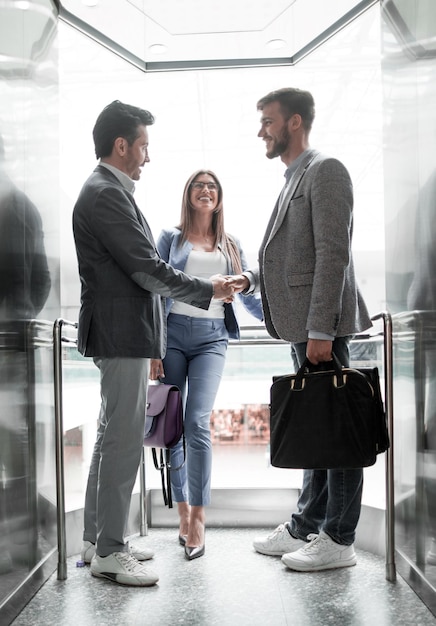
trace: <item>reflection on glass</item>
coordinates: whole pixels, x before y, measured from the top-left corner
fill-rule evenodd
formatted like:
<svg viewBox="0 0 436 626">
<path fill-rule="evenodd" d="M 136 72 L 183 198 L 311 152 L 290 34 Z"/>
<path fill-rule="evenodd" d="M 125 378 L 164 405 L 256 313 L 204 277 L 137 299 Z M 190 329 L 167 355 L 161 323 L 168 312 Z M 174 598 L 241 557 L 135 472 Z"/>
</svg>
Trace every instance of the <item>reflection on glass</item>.
<svg viewBox="0 0 436 626">
<path fill-rule="evenodd" d="M 44 236 L 41 217 L 37 208 L 25 194 L 19 190 L 6 173 L 4 168 L 5 154 L 3 139 L 0 134 L 0 321 L 5 322 L 16 322 L 35 318 L 43 308 L 49 294 L 51 283 L 44 243 Z"/>
<path fill-rule="evenodd" d="M 436 218 L 436 172 L 433 172 L 419 191 L 419 200 L 416 212 L 415 235 L 415 251 L 414 272 L 407 299 L 407 309 L 413 312 L 413 325 L 416 333 L 414 359 L 415 400 L 416 412 L 416 441 L 417 461 L 416 484 L 416 501 L 418 517 L 416 521 L 417 539 L 415 548 L 417 564 L 422 567 L 436 565 Z M 436 583 L 436 570 L 431 576 Z"/>
<path fill-rule="evenodd" d="M 35 441 L 31 436 L 31 422 L 29 418 L 34 406 L 33 370 L 31 372 L 29 324 L 43 309 L 50 291 L 51 281 L 45 249 L 41 215 L 35 205 L 12 181 L 5 171 L 5 152 L 3 139 L 0 135 L 0 362 L 0 387 L 1 401 L 0 424 L 0 574 L 6 574 L 17 568 L 29 569 L 36 564 L 37 520 L 35 516 L 35 477 L 32 471 Z"/>
<path fill-rule="evenodd" d="M 401 573 L 419 594 L 425 578 L 434 588 L 436 584 L 436 222 L 436 173 L 434 169 L 435 136 L 436 124 L 432 104 L 436 95 L 434 79 L 435 65 L 434 51 L 436 38 L 433 25 L 436 15 L 436 4 L 432 2 L 411 3 L 406 0 L 390 0 L 382 6 L 383 26 L 383 71 L 385 82 L 385 143 L 384 162 L 385 182 L 387 297 L 389 310 L 394 313 L 394 432 L 396 546 L 399 552 L 398 563 Z"/>
<path fill-rule="evenodd" d="M 38 0 L 34 2 L 3 2 L 0 11 L 0 375 L 0 623 L 7 623 L 44 581 L 55 555 L 50 558 L 56 547 L 56 510 L 55 489 L 52 332 L 53 321 L 44 323 L 42 319 L 52 320 L 59 316 L 58 191 L 57 83 L 56 54 L 52 46 L 57 28 L 57 11 L 53 0 Z"/>
</svg>

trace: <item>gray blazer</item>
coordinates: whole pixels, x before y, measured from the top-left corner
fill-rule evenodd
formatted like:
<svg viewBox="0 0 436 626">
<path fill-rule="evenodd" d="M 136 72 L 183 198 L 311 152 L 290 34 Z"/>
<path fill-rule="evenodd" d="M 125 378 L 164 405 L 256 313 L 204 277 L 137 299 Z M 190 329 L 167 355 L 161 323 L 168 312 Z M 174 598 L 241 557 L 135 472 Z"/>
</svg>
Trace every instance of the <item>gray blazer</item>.
<svg viewBox="0 0 436 626">
<path fill-rule="evenodd" d="M 189 276 L 173 268 L 161 259 L 148 224 L 136 204 L 133 197 L 107 168 L 98 165 L 83 187 L 75 206 L 73 214 L 73 226 L 81 283 L 81 304 L 78 333 L 78 350 L 86 356 L 163 358 L 166 350 L 166 328 L 163 297 L 170 297 L 207 310 L 214 291 L 210 281 Z"/>
<path fill-rule="evenodd" d="M 351 335 L 369 328 L 372 324 L 365 304 L 356 284 L 351 249 L 353 222 L 353 193 L 351 179 L 345 167 L 337 160 L 310 149 L 292 177 L 289 186 L 284 188 L 271 216 L 259 253 L 259 268 L 252 272 L 256 288 L 261 290 L 265 322 L 268 332 L 274 337 L 293 342 L 304 342 L 308 340 L 308 331 L 316 331 L 336 337 Z"/>
</svg>

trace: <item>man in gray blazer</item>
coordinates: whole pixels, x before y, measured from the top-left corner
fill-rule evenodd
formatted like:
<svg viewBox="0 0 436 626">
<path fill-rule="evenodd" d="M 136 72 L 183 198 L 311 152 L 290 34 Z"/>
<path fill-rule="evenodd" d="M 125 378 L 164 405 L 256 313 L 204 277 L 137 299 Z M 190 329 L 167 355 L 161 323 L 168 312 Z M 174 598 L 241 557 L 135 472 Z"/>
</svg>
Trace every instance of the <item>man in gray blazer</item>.
<svg viewBox="0 0 436 626">
<path fill-rule="evenodd" d="M 271 159 L 279 156 L 287 167 L 285 174 L 286 181 L 271 216 L 259 253 L 259 267 L 231 280 L 234 288 L 248 293 L 261 290 L 266 327 L 271 336 L 291 342 L 300 366 L 306 357 L 314 364 L 330 361 L 333 350 L 344 366 L 349 364 L 349 337 L 370 327 L 371 321 L 355 280 L 351 247 L 353 220 L 353 192 L 350 177 L 343 164 L 310 148 L 309 135 L 315 114 L 313 97 L 309 92 L 291 88 L 285 88 L 269 93 L 256 104 L 261 113 L 261 128 L 258 134 L 266 143 L 266 156 Z M 356 565 L 353 543 L 360 513 L 363 482 L 363 469 L 346 470 L 305 470 L 302 489 L 297 508 L 290 521 L 280 525 L 268 536 L 257 538 L 253 545 L 258 552 L 268 555 L 282 555 L 282 560 L 289 569 L 300 571 L 314 571 Z"/>
<path fill-rule="evenodd" d="M 85 503 L 82 560 L 91 563 L 91 573 L 125 585 L 148 586 L 158 582 L 158 575 L 140 562 L 154 557 L 152 552 L 131 547 L 125 540 L 131 495 L 139 464 L 143 443 L 150 358 L 164 358 L 166 347 L 166 331 L 162 300 L 167 296 L 207 310 L 212 298 L 231 300 L 232 289 L 227 280 L 220 276 L 207 280 L 192 277 L 174 269 L 160 258 L 148 224 L 133 198 L 134 181 L 139 179 L 142 167 L 148 162 L 148 126 L 154 123 L 152 113 L 115 100 L 103 110 L 97 119 L 93 132 L 96 156 L 101 161 L 83 186 L 73 211 L 73 226 L 81 284 L 81 303 L 78 332 L 78 349 L 85 356 L 92 357 L 100 372 L 102 398 L 97 437 L 90 468 Z"/>
</svg>

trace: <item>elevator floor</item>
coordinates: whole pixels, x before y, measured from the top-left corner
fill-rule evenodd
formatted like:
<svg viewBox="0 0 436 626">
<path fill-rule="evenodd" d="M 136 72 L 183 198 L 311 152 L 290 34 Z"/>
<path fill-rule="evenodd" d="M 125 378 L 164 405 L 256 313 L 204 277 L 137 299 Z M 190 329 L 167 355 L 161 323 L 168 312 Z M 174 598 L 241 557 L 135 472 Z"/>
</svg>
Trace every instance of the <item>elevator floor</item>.
<svg viewBox="0 0 436 626">
<path fill-rule="evenodd" d="M 206 534 L 206 555 L 188 563 L 177 540 L 177 531 L 173 529 L 151 528 L 147 537 L 133 537 L 135 543 L 153 548 L 156 553 L 151 565 L 161 577 L 157 586 L 150 588 L 123 587 L 91 576 L 88 567 L 76 567 L 77 556 L 68 558 L 68 579 L 59 582 L 55 572 L 13 623 L 13 626 L 171 626 L 175 625 L 210 626 L 386 626 L 435 626 L 436 619 L 402 578 L 393 583 L 386 581 L 384 559 L 361 550 L 357 550 L 358 560 L 357 566 L 340 570 L 314 573 L 297 573 L 286 570 L 279 557 L 269 557 L 258 554 L 252 548 L 252 537 L 265 532 L 258 529 L 232 529 L 208 528 Z"/>
</svg>

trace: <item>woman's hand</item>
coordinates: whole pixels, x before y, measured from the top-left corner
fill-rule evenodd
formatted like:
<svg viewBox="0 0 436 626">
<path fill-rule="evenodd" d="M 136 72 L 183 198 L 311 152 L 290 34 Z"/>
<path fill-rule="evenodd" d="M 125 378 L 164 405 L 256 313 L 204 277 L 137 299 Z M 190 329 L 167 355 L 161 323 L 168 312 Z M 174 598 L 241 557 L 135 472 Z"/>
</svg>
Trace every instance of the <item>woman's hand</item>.
<svg viewBox="0 0 436 626">
<path fill-rule="evenodd" d="M 218 274 L 210 277 L 211 282 L 212 281 L 214 292 L 214 299 L 222 300 L 227 303 L 232 302 L 234 298 L 233 293 L 233 288 L 230 286 L 228 278 Z"/>
<path fill-rule="evenodd" d="M 250 284 L 248 278 L 244 275 L 232 275 L 230 276 L 226 276 L 230 285 L 235 293 L 239 293 L 249 288 Z"/>
<path fill-rule="evenodd" d="M 150 380 L 158 380 L 159 378 L 163 378 L 165 377 L 163 365 L 163 361 L 160 359 L 151 359 L 150 362 L 150 372 L 149 376 Z"/>
</svg>

